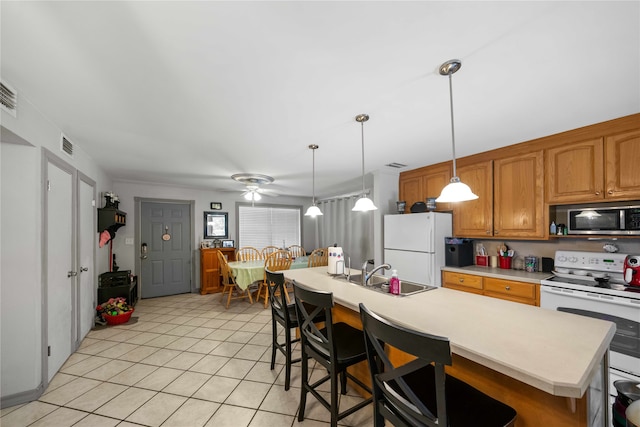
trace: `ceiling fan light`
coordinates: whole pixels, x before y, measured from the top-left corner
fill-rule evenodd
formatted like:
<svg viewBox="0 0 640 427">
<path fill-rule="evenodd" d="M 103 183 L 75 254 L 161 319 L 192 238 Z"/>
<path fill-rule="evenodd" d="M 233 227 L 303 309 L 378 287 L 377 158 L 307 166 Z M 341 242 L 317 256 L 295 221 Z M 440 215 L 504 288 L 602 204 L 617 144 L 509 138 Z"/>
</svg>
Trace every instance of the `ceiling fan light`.
<svg viewBox="0 0 640 427">
<path fill-rule="evenodd" d="M 437 203 L 449 203 L 467 201 L 474 200 L 480 198 L 475 194 L 473 193 L 469 186 L 461 182 L 458 177 L 453 177 L 448 185 L 444 187 L 440 195 L 436 200 Z"/>
<path fill-rule="evenodd" d="M 365 196 L 363 196 L 357 200 L 353 208 L 352 207 L 352 211 L 357 211 L 364 212 L 368 211 L 377 210 L 377 208 L 374 204 L 373 201 Z"/>
<path fill-rule="evenodd" d="M 253 200 L 256 201 L 262 200 L 260 199 L 262 198 L 260 194 L 256 192 L 252 192 L 253 196 Z"/>
<path fill-rule="evenodd" d="M 314 217 L 324 215 L 316 205 L 313 205 L 309 207 L 306 212 L 305 215 L 306 216 Z"/>
</svg>

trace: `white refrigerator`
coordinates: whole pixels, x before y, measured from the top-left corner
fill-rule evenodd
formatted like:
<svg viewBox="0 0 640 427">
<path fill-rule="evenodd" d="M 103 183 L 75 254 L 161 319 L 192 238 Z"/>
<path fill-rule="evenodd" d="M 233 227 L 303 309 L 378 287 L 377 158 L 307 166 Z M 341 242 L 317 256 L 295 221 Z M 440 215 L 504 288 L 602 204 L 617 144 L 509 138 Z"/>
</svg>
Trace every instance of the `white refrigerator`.
<svg viewBox="0 0 640 427">
<path fill-rule="evenodd" d="M 445 265 L 445 237 L 452 236 L 452 217 L 450 213 L 427 212 L 423 213 L 384 215 L 384 262 L 390 264 L 392 269 L 396 270 L 400 279 L 435 286 L 441 286 L 441 267 Z"/>
</svg>

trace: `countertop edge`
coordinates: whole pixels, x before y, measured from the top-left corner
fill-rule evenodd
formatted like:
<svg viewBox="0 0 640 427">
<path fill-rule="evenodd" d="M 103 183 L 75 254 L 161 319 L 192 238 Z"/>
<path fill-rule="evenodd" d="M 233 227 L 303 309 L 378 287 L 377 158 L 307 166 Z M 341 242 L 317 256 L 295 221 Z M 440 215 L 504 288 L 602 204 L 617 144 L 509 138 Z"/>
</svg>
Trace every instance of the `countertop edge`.
<svg viewBox="0 0 640 427">
<path fill-rule="evenodd" d="M 472 266 L 458 267 L 447 266 L 441 267 L 441 271 L 443 271 L 481 276 L 505 280 L 512 280 L 529 283 L 538 284 L 543 280 L 547 279 L 553 276 L 553 273 L 541 272 L 528 272 L 521 270 L 502 269 L 494 267 L 489 267 L 473 265 Z"/>
</svg>

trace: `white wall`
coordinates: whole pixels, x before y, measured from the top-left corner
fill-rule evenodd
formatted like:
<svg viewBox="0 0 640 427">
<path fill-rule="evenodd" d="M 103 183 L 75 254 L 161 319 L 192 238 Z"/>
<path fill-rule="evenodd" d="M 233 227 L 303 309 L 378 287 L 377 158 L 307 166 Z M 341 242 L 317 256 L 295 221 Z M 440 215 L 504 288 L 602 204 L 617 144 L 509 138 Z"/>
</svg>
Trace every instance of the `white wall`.
<svg viewBox="0 0 640 427">
<path fill-rule="evenodd" d="M 41 295 L 40 216 L 41 206 L 39 189 L 41 164 L 40 149 L 36 147 L 1 143 L 0 147 L 1 167 L 0 175 L 1 199 L 0 237 L 1 247 L 0 290 L 1 340 L 0 371 L 2 396 L 13 394 L 36 388 L 41 382 L 41 334 Z"/>
<path fill-rule="evenodd" d="M 384 257 L 384 232 L 383 228 L 384 222 L 384 215 L 397 213 L 396 203 L 398 200 L 399 176 L 399 172 L 390 170 L 382 170 L 374 172 L 374 181 L 373 198 L 379 210 L 375 211 L 374 222 L 374 257 L 376 265 L 382 264 Z"/>
<path fill-rule="evenodd" d="M 0 263 L 0 324 L 0 369 L 1 375 L 0 384 L 2 403 L 13 402 L 17 395 L 33 395 L 40 392 L 42 372 L 42 295 L 43 283 L 41 248 L 42 240 L 42 147 L 47 149 L 94 180 L 98 191 L 110 186 L 110 181 L 100 168 L 81 149 L 81 141 L 74 141 L 70 133 L 64 132 L 75 144 L 74 159 L 70 158 L 60 151 L 60 137 L 62 130 L 41 114 L 23 96 L 19 103 L 17 119 L 2 110 L 1 115 L 2 126 L 28 142 L 32 146 L 0 143 L 0 189 L 0 237 L 1 242 Z M 95 271 L 105 270 L 105 264 L 98 261 Z M 97 272 L 94 278 L 97 284 Z"/>
</svg>

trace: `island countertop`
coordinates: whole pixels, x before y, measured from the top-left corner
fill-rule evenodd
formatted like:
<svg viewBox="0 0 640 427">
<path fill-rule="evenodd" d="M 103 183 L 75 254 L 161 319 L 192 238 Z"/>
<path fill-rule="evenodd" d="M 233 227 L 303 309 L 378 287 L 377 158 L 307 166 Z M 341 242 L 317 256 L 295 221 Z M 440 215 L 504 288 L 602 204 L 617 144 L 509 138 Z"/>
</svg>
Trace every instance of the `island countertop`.
<svg viewBox="0 0 640 427">
<path fill-rule="evenodd" d="M 606 352 L 615 332 L 615 325 L 609 322 L 443 288 L 436 289 L 404 297 L 379 293 L 328 275 L 326 266 L 304 269 L 283 271 L 286 278 L 314 289 L 332 292 L 336 303 L 357 312 L 360 301 L 372 310 L 394 322 L 422 332 L 448 337 L 453 353 L 555 396 L 579 398 L 584 395 Z"/>
</svg>

